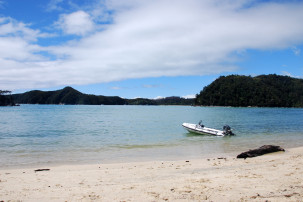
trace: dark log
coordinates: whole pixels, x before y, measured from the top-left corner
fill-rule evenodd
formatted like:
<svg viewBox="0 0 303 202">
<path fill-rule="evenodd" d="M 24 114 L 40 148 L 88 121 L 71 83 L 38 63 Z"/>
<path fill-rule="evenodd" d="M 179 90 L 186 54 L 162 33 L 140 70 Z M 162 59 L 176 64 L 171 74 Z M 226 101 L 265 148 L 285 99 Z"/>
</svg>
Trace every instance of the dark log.
<svg viewBox="0 0 303 202">
<path fill-rule="evenodd" d="M 34 172 L 46 171 L 50 171 L 50 169 L 38 169 L 33 171 L 36 171 Z"/>
<path fill-rule="evenodd" d="M 257 149 L 246 151 L 248 152 L 244 152 L 238 155 L 237 158 L 242 158 L 247 159 L 245 158 L 250 158 L 263 155 L 269 153 L 271 153 L 281 151 L 285 151 L 284 149 L 279 146 L 269 145 L 264 145 Z"/>
</svg>

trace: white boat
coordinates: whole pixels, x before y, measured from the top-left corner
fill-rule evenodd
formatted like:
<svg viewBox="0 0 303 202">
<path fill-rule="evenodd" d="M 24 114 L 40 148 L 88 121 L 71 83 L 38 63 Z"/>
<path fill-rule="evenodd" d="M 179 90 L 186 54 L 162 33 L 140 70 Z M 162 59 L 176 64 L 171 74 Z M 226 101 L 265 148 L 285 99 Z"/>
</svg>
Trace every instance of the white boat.
<svg viewBox="0 0 303 202">
<path fill-rule="evenodd" d="M 200 121 L 199 124 L 185 123 L 182 124 L 183 127 L 190 132 L 200 134 L 206 135 L 221 136 L 234 135 L 231 130 L 231 128 L 227 125 L 226 124 L 223 128 L 223 130 L 219 130 L 211 128 L 205 127 L 206 126 L 202 125 L 202 121 Z"/>
</svg>

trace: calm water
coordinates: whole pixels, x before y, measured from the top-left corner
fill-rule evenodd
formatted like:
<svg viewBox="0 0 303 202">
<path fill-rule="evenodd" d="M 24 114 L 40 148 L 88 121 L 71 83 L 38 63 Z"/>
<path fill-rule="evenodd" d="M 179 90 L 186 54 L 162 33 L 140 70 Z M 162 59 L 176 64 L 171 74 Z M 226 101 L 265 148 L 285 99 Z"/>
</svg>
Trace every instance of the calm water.
<svg viewBox="0 0 303 202">
<path fill-rule="evenodd" d="M 228 154 L 255 148 L 267 144 L 275 144 L 286 148 L 299 146 L 303 146 L 303 109 L 281 108 L 241 108 L 207 107 L 169 106 L 82 106 L 38 105 L 23 105 L 19 107 L 0 107 L 0 167 L 17 166 L 25 166 L 49 164 L 98 163 L 154 160 L 169 160 L 189 158 L 197 158 L 216 155 Z M 186 122 L 196 123 L 202 119 L 205 126 L 221 129 L 226 123 L 232 127 L 237 135 L 232 137 L 218 137 L 195 135 L 189 133 L 182 128 L 181 123 Z"/>
</svg>

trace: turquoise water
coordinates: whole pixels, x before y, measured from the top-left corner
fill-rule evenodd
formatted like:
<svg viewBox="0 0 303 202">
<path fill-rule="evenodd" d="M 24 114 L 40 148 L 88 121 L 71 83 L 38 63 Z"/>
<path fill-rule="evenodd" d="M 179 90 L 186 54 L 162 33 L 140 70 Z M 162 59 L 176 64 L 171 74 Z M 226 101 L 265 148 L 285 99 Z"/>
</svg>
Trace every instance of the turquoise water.
<svg viewBox="0 0 303 202">
<path fill-rule="evenodd" d="M 98 163 L 155 160 L 171 160 L 189 158 L 196 158 L 233 153 L 255 148 L 267 144 L 275 144 L 287 148 L 292 147 L 303 146 L 303 109 L 285 108 L 242 108 L 208 107 L 170 106 L 95 106 L 41 105 L 22 105 L 18 107 L 0 107 L 0 167 L 40 165 L 47 164 Z M 202 119 L 205 126 L 221 129 L 226 123 L 232 127 L 237 136 L 229 137 L 218 137 L 195 135 L 187 132 L 181 126 L 183 122 L 196 123 Z"/>
</svg>

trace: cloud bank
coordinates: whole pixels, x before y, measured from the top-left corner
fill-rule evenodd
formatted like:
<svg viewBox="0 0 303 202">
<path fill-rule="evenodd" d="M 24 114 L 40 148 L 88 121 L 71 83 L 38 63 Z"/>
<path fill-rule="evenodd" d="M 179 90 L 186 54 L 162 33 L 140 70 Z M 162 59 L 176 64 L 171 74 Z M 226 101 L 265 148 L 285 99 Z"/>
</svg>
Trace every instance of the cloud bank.
<svg viewBox="0 0 303 202">
<path fill-rule="evenodd" d="M 113 0 L 91 5 L 91 9 L 79 10 L 69 13 L 61 13 L 53 27 L 62 30 L 62 38 L 66 38 L 65 43 L 59 45 L 45 46 L 39 45 L 39 38 L 43 37 L 52 39 L 55 32 L 43 33 L 39 30 L 32 29 L 30 25 L 18 22 L 9 17 L 0 17 L 0 88 L 11 90 L 29 88 L 38 88 L 65 85 L 101 83 L 136 78 L 170 76 L 206 75 L 237 70 L 234 63 L 240 57 L 237 53 L 250 49 L 261 50 L 271 50 L 295 47 L 303 42 L 303 3 L 297 2 L 281 2 L 257 3 L 253 1 L 235 1 L 225 0 L 221 1 L 213 0 L 177 0 L 173 1 L 167 0 L 127 0 L 123 1 Z M 56 8 L 61 1 L 53 0 L 52 9 Z M 72 41 L 68 36 L 77 36 Z"/>
</svg>

